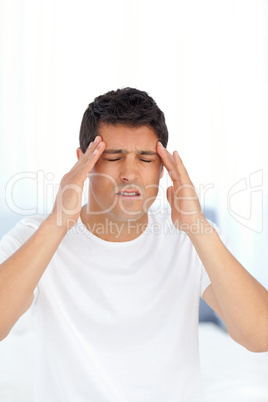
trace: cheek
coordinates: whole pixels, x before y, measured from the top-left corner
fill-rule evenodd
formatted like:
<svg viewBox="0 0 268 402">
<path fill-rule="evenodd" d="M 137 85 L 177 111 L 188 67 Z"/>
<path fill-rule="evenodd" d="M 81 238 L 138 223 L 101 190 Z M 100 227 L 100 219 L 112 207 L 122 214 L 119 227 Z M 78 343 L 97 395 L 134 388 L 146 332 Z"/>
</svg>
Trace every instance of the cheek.
<svg viewBox="0 0 268 402">
<path fill-rule="evenodd" d="M 92 171 L 93 173 L 93 171 L 101 175 L 110 176 L 115 176 L 116 172 L 118 169 L 118 167 L 117 167 L 111 163 L 107 163 L 107 162 L 100 159 L 101 160 L 98 160 L 94 167 Z"/>
<path fill-rule="evenodd" d="M 89 179 L 90 185 L 94 193 L 104 194 L 108 191 L 116 187 L 116 182 L 110 168 L 108 171 L 104 169 L 102 169 L 96 164 L 94 168 L 90 174 Z"/>
<path fill-rule="evenodd" d="M 150 172 L 150 180 L 155 183 L 155 182 L 159 182 L 161 175 L 162 170 L 160 165 L 156 167 Z"/>
<path fill-rule="evenodd" d="M 151 196 L 157 195 L 158 191 L 159 191 L 160 177 L 160 172 L 156 172 L 154 171 L 149 177 L 148 175 L 146 180 L 144 180 L 144 184 L 147 194 Z"/>
</svg>

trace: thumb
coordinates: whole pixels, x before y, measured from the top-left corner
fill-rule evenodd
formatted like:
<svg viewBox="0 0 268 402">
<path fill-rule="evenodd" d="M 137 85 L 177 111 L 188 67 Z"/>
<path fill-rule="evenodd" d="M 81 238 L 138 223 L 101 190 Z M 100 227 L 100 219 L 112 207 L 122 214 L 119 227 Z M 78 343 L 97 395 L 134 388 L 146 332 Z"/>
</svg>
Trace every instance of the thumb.
<svg viewBox="0 0 268 402">
<path fill-rule="evenodd" d="M 167 188 L 167 198 L 169 203 L 172 209 L 174 202 L 174 188 L 175 187 L 171 186 Z"/>
</svg>

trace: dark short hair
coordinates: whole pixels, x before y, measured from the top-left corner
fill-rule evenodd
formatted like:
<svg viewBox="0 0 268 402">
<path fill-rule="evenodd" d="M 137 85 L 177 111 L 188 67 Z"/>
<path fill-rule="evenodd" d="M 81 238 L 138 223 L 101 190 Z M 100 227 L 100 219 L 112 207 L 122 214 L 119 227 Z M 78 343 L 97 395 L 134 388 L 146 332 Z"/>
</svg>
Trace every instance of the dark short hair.
<svg viewBox="0 0 268 402">
<path fill-rule="evenodd" d="M 83 116 L 79 134 L 80 148 L 84 154 L 89 145 L 95 138 L 98 134 L 98 130 L 100 123 L 113 124 L 113 125 L 120 124 L 136 127 L 146 126 L 154 130 L 155 134 L 166 148 L 168 140 L 168 132 L 165 120 L 164 114 L 159 108 L 154 100 L 145 92 L 137 89 L 126 87 L 128 88 L 119 89 L 115 91 L 110 91 L 103 95 L 96 97 L 93 102 L 89 104 Z"/>
</svg>

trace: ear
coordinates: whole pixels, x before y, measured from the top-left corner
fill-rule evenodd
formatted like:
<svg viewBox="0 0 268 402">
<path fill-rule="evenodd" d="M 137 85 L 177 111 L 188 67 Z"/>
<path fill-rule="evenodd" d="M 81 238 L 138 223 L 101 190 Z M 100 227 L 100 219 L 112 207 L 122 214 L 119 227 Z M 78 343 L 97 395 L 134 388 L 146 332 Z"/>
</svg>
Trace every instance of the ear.
<svg viewBox="0 0 268 402">
<path fill-rule="evenodd" d="M 81 157 L 81 156 L 85 155 L 84 154 L 81 149 L 82 148 L 77 148 L 76 153 L 78 161 Z"/>
</svg>

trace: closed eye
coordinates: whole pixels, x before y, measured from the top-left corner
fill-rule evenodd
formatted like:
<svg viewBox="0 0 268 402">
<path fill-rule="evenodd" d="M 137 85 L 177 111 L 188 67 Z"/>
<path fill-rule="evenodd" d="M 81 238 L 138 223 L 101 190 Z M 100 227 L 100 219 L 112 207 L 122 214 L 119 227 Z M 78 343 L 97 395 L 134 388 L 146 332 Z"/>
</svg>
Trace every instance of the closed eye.
<svg viewBox="0 0 268 402">
<path fill-rule="evenodd" d="M 115 159 L 107 159 L 107 161 L 117 161 L 121 159 L 119 158 Z M 151 160 L 147 160 L 139 159 L 142 161 L 148 163 L 153 162 Z"/>
</svg>

